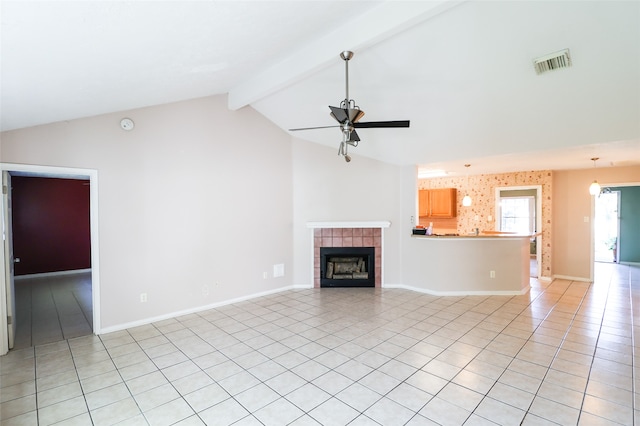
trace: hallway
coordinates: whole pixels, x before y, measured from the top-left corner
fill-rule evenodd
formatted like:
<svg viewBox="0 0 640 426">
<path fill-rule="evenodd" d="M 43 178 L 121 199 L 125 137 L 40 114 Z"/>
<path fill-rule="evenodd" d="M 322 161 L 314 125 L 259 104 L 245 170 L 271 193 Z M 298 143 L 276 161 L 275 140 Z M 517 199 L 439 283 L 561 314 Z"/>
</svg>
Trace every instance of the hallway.
<svg viewBox="0 0 640 426">
<path fill-rule="evenodd" d="M 20 349 L 74 338 L 92 334 L 93 330 L 92 293 L 91 271 L 54 276 L 33 278 L 16 278 L 15 283 L 16 315 L 16 333 L 14 349 Z"/>
</svg>

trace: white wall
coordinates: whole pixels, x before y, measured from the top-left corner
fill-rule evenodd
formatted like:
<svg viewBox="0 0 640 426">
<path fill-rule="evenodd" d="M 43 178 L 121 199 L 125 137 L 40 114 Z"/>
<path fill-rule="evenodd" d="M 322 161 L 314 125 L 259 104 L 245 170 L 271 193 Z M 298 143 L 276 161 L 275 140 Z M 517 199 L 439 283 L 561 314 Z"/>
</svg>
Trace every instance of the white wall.
<svg viewBox="0 0 640 426">
<path fill-rule="evenodd" d="M 286 287 L 292 285 L 292 162 L 290 137 L 249 107 L 234 112 L 227 109 L 226 97 L 217 96 L 1 133 L 1 162 L 96 169 L 99 175 L 99 204 L 101 320 L 103 329 L 117 328 L 121 325 Z M 131 133 L 120 130 L 119 120 L 126 116 L 132 118 L 137 125 Z M 273 264 L 285 263 L 285 277 L 272 278 Z M 148 293 L 148 303 L 140 303 L 140 293 Z M 263 271 L 268 273 L 268 279 L 263 279 Z M 202 289 L 208 287 L 208 296 Z"/>
<path fill-rule="evenodd" d="M 358 156 L 357 148 L 350 151 L 352 161 L 347 163 L 337 155 L 338 143 L 334 149 L 299 139 L 293 139 L 293 191 L 294 211 L 293 215 L 294 255 L 295 270 L 293 279 L 296 285 L 313 286 L 312 273 L 312 234 L 305 224 L 310 221 L 391 221 L 391 226 L 384 230 L 384 246 L 383 283 L 397 283 L 401 279 L 400 236 L 402 232 L 411 233 L 401 225 L 402 210 L 401 195 L 401 167 Z"/>
</svg>

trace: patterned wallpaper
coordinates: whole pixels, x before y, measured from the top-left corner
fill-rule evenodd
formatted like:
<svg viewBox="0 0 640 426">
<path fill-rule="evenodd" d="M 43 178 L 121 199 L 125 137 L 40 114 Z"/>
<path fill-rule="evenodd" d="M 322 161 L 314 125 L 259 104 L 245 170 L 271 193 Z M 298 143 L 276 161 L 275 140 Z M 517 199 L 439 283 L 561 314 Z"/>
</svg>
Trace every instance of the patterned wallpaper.
<svg viewBox="0 0 640 426">
<path fill-rule="evenodd" d="M 495 230 L 495 188 L 537 185 L 542 185 L 542 225 L 541 254 L 541 275 L 548 278 L 552 277 L 551 264 L 552 249 L 551 245 L 552 229 L 551 223 L 552 217 L 552 171 L 527 171 L 500 174 L 448 177 L 425 179 L 418 179 L 418 189 L 441 188 L 457 188 L 457 217 L 453 219 L 438 220 L 428 219 L 421 219 L 420 224 L 427 225 L 430 220 L 434 225 L 434 232 L 455 232 L 462 235 L 470 233 L 476 228 L 483 230 Z M 472 204 L 469 208 L 462 206 L 462 199 L 467 193 L 472 199 Z"/>
</svg>

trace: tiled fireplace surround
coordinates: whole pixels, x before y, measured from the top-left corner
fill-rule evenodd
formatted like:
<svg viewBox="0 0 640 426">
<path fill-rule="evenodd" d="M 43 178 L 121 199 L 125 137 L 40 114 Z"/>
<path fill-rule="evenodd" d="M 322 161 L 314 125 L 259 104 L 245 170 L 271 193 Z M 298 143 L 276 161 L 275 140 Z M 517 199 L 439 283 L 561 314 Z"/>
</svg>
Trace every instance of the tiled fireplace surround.
<svg viewBox="0 0 640 426">
<path fill-rule="evenodd" d="M 375 251 L 375 287 L 380 288 L 382 284 L 382 229 L 385 225 L 380 226 L 362 227 L 368 225 L 358 224 L 357 226 L 341 225 L 338 224 L 334 225 L 329 224 L 324 227 L 310 225 L 313 229 L 313 251 L 314 273 L 314 288 L 320 288 L 320 247 L 374 247 Z"/>
</svg>

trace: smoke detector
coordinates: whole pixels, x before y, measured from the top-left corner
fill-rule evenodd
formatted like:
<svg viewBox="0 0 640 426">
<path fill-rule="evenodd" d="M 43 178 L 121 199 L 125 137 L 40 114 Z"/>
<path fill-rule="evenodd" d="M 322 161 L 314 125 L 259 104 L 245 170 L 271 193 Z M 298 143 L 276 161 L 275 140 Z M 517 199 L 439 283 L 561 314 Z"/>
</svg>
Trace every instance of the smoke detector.
<svg viewBox="0 0 640 426">
<path fill-rule="evenodd" d="M 569 67 L 571 66 L 571 60 L 568 48 L 560 51 L 556 52 L 534 59 L 534 67 L 537 74 L 541 74 L 552 70 Z"/>
</svg>

